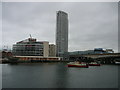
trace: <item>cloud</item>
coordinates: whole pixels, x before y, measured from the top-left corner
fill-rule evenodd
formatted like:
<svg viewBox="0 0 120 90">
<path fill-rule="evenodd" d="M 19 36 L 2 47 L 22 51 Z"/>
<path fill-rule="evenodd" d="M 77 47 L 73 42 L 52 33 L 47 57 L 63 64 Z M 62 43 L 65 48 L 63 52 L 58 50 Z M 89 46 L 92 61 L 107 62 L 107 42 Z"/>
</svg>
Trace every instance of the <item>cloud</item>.
<svg viewBox="0 0 120 90">
<path fill-rule="evenodd" d="M 117 51 L 118 47 L 118 21 L 118 11 L 117 2 L 90 2 L 83 3 L 83 2 L 78 3 L 71 2 L 65 3 L 45 2 L 46 3 L 41 2 L 37 3 L 38 2 L 4 2 L 2 8 L 2 12 L 3 16 L 2 21 L 3 19 L 3 44 L 11 46 L 16 42 L 25 39 L 29 37 L 29 34 L 32 34 L 33 37 L 36 38 L 41 41 L 48 41 L 51 43 L 55 43 L 56 17 L 56 11 L 61 10 L 62 10 L 68 13 L 69 23 L 69 51 L 80 50 L 94 49 L 95 47 L 112 48 L 116 51 Z"/>
</svg>

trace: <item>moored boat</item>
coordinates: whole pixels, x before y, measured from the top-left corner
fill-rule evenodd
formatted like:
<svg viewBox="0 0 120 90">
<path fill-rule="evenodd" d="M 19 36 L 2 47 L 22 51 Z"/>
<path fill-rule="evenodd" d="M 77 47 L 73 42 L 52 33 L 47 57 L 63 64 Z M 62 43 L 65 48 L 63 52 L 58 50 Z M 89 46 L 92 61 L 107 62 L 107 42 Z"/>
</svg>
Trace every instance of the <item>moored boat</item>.
<svg viewBox="0 0 120 90">
<path fill-rule="evenodd" d="M 91 62 L 90 64 L 89 62 L 89 66 L 99 66 L 101 65 L 95 62 Z"/>
<path fill-rule="evenodd" d="M 84 63 L 74 62 L 70 62 L 69 64 L 68 62 L 68 67 L 79 67 L 88 68 L 89 67 L 88 64 Z"/>
<path fill-rule="evenodd" d="M 116 60 L 115 64 L 119 64 L 120 66 L 120 60 L 119 62 L 117 61 Z"/>
</svg>

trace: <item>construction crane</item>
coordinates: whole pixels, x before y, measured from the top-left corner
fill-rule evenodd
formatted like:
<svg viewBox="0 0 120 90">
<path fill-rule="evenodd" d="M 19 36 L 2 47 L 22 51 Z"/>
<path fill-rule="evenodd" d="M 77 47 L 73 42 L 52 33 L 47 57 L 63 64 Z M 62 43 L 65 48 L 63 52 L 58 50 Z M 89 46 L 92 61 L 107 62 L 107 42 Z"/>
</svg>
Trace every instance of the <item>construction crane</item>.
<svg viewBox="0 0 120 90">
<path fill-rule="evenodd" d="M 32 38 L 31 34 L 30 33 L 30 38 Z"/>
</svg>

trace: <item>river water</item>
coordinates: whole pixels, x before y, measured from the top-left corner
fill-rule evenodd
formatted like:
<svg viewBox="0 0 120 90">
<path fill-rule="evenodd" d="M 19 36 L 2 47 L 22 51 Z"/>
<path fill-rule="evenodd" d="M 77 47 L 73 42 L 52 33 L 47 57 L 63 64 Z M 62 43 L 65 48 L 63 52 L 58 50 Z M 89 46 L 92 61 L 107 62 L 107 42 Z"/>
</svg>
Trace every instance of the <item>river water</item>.
<svg viewBox="0 0 120 90">
<path fill-rule="evenodd" d="M 79 68 L 67 67 L 67 64 L 65 63 L 30 63 L 32 64 L 25 63 L 27 64 L 24 63 L 20 64 L 13 65 L 9 64 L 2 64 L 2 88 L 118 88 L 118 65 L 109 65 L 95 66 L 91 66 L 88 68 Z"/>
</svg>

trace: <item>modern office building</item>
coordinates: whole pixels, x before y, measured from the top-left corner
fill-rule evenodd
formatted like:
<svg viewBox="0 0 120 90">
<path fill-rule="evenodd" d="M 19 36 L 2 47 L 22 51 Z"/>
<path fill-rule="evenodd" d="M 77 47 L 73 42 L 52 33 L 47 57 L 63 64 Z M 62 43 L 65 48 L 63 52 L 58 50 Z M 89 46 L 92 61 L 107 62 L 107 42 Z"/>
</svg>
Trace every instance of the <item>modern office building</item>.
<svg viewBox="0 0 120 90">
<path fill-rule="evenodd" d="M 49 44 L 49 56 L 51 57 L 55 57 L 56 55 L 56 46 L 53 44 Z"/>
<path fill-rule="evenodd" d="M 64 57 L 65 55 L 68 51 L 68 14 L 67 13 L 62 11 L 58 11 L 57 14 L 56 30 L 56 55 L 60 57 Z"/>
<path fill-rule="evenodd" d="M 31 38 L 27 38 L 29 39 L 23 40 L 21 41 L 16 43 L 16 44 L 13 45 L 13 52 L 12 50 L 13 54 L 13 55 L 18 56 L 39 56 L 48 57 L 49 55 L 49 42 L 45 41 L 40 41 L 42 42 L 38 41 L 40 42 L 36 41 L 36 39 Z"/>
</svg>

